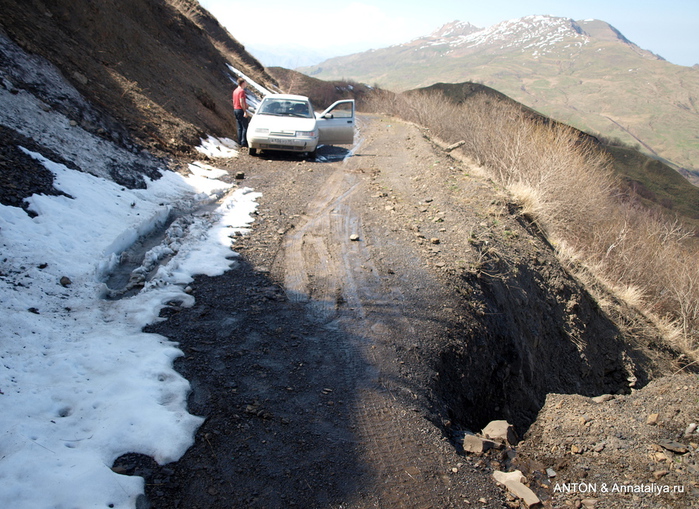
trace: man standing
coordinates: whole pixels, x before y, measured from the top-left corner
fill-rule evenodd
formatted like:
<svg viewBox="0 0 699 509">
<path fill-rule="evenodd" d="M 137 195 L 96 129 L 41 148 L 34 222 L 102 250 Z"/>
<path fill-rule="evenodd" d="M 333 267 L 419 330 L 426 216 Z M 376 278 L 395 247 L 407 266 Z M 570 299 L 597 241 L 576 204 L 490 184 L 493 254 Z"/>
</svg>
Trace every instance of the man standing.
<svg viewBox="0 0 699 509">
<path fill-rule="evenodd" d="M 237 80 L 238 86 L 233 93 L 233 102 L 234 112 L 237 122 L 238 142 L 241 147 L 247 147 L 247 141 L 246 137 L 248 120 L 247 105 L 245 89 L 247 85 L 246 81 L 242 77 Z"/>
</svg>

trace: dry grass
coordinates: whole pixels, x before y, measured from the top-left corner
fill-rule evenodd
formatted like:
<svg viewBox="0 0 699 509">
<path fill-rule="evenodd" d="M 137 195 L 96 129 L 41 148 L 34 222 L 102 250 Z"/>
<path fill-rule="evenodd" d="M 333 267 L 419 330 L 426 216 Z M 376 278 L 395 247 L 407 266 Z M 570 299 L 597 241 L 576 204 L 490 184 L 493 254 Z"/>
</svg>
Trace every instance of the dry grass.
<svg viewBox="0 0 699 509">
<path fill-rule="evenodd" d="M 688 231 L 677 222 L 670 222 L 639 205 L 635 197 L 621 191 L 622 187 L 613 173 L 608 155 L 580 132 L 567 126 L 538 119 L 515 105 L 484 95 L 476 95 L 458 106 L 439 93 L 402 95 L 378 93 L 366 104 L 370 109 L 400 117 L 426 127 L 436 136 L 449 143 L 466 142 L 459 150 L 489 171 L 489 176 L 508 189 L 526 217 L 537 224 L 568 259 L 583 264 L 620 299 L 645 312 L 658 326 L 670 344 L 695 358 L 699 358 L 699 259 L 687 246 Z"/>
<path fill-rule="evenodd" d="M 197 0 L 169 0 L 170 4 L 181 13 L 196 24 L 199 25 L 198 20 L 199 15 L 200 17 L 200 6 Z"/>
</svg>

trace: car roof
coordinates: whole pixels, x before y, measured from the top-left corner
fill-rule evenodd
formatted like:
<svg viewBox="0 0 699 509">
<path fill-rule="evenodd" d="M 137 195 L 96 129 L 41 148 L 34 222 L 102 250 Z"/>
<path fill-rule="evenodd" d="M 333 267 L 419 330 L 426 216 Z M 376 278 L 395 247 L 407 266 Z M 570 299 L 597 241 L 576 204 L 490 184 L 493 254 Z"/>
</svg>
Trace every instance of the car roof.
<svg viewBox="0 0 699 509">
<path fill-rule="evenodd" d="M 265 96 L 265 99 L 269 98 L 278 99 L 298 100 L 302 100 L 310 102 L 308 98 L 309 97 L 299 95 L 287 94 L 269 94 Z"/>
</svg>

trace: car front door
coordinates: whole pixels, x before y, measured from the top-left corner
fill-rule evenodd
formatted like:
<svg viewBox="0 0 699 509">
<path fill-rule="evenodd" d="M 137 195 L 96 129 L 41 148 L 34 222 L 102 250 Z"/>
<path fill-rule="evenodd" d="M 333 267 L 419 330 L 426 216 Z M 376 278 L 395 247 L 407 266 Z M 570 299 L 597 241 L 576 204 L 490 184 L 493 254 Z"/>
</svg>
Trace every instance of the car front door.
<svg viewBox="0 0 699 509">
<path fill-rule="evenodd" d="M 343 100 L 336 102 L 319 115 L 317 119 L 317 124 L 319 131 L 319 144 L 336 144 L 341 145 L 354 143 L 355 117 L 355 100 Z"/>
</svg>

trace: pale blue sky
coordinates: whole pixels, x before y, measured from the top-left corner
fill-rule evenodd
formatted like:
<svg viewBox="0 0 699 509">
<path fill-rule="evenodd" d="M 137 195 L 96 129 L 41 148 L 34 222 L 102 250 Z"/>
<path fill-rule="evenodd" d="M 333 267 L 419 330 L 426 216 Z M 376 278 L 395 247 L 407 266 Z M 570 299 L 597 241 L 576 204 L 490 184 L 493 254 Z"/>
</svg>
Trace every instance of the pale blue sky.
<svg viewBox="0 0 699 509">
<path fill-rule="evenodd" d="M 362 0 L 347 2 L 337 2 L 325 0 L 266 0 L 258 2 L 227 0 L 198 0 L 243 44 L 250 47 L 277 46 L 312 48 L 326 54 L 341 55 L 401 43 L 432 32 L 444 24 L 454 20 L 466 21 L 480 27 L 488 27 L 499 22 L 529 15 L 542 14 L 572 18 L 578 20 L 595 18 L 608 22 L 634 43 L 676 64 L 689 66 L 699 63 L 699 0 L 425 0 L 418 2 L 411 0 Z"/>
</svg>

